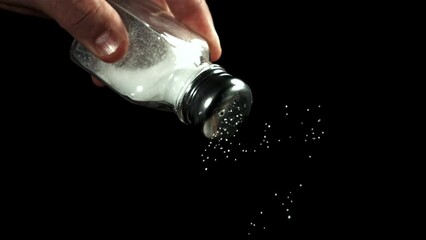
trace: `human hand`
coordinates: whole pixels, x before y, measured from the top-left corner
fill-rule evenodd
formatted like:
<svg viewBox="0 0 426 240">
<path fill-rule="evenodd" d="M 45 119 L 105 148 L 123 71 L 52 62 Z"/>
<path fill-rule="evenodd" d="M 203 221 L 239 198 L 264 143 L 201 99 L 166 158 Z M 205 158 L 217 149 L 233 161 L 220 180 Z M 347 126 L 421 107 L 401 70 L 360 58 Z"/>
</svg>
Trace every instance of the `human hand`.
<svg viewBox="0 0 426 240">
<path fill-rule="evenodd" d="M 125 27 L 116 11 L 105 0 L 5 0 L 0 0 L 0 8 L 25 14 L 29 14 L 39 16 L 46 16 L 54 19 L 63 28 L 95 55 L 99 58 L 106 62 L 113 62 L 117 61 L 124 56 L 128 48 L 128 36 Z M 219 39 L 213 23 L 212 17 L 207 4 L 204 0 L 152 0 L 164 9 L 172 13 L 175 17 L 186 25 L 191 29 L 205 38 L 209 45 L 212 62 L 218 60 L 221 55 L 221 48 Z M 103 85 L 95 79 L 94 79 L 95 85 Z"/>
</svg>

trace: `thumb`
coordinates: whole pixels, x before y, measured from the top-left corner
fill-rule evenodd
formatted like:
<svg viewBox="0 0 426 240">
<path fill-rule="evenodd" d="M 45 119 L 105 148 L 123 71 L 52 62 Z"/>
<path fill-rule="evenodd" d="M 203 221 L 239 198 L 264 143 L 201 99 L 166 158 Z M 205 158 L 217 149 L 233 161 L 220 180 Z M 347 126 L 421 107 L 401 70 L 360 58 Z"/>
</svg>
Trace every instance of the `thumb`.
<svg viewBox="0 0 426 240">
<path fill-rule="evenodd" d="M 117 12 L 104 0 L 81 0 L 77 1 L 63 0 L 48 1 L 42 0 L 38 0 L 34 2 L 39 9 L 57 21 L 59 25 L 67 31 L 77 40 L 96 56 L 102 60 L 108 62 L 114 62 L 120 59 L 126 52 L 128 48 L 128 37 L 126 29 Z"/>
</svg>

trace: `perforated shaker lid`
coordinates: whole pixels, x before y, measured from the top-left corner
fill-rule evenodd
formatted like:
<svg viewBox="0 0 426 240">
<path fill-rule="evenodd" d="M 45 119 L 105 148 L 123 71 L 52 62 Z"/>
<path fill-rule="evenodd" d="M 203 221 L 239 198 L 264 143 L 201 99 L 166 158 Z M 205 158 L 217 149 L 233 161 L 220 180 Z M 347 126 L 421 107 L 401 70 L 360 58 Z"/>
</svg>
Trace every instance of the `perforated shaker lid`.
<svg viewBox="0 0 426 240">
<path fill-rule="evenodd" d="M 212 139 L 226 138 L 232 136 L 250 112 L 252 103 L 252 93 L 250 87 L 241 80 L 230 75 L 221 67 L 215 64 L 209 69 L 200 74 L 194 81 L 192 88 L 184 97 L 183 113 L 187 122 L 198 127 L 207 138 Z"/>
</svg>

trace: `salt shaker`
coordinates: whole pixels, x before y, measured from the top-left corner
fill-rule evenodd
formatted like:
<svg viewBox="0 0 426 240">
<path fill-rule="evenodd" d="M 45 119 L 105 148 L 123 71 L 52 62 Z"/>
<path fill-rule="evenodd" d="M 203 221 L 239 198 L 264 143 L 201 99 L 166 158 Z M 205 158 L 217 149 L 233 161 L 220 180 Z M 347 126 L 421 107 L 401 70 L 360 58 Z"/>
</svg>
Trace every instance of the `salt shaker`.
<svg viewBox="0 0 426 240">
<path fill-rule="evenodd" d="M 192 125 L 200 129 L 204 136 L 210 139 L 226 138 L 233 135 L 245 118 L 249 115 L 252 103 L 252 93 L 249 86 L 241 80 L 232 76 L 220 65 L 212 63 L 209 59 L 209 49 L 207 41 L 178 21 L 169 13 L 150 1 L 118 0 L 107 0 L 120 15 L 127 29 L 129 37 L 129 46 L 128 51 L 122 59 L 114 63 L 106 63 L 97 58 L 75 39 L 72 44 L 70 54 L 71 58 L 74 62 L 92 75 L 96 77 L 117 93 L 132 103 L 147 107 L 174 112 L 183 123 Z"/>
</svg>

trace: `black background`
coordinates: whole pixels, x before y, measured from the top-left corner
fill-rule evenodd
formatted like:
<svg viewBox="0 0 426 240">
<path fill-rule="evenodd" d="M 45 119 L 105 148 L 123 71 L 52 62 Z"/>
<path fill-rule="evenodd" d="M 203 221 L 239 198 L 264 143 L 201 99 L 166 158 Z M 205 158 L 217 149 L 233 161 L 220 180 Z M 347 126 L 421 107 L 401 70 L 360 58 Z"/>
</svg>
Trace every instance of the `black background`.
<svg viewBox="0 0 426 240">
<path fill-rule="evenodd" d="M 5 189 L 9 190 L 5 196 L 10 203 L 6 209 L 12 212 L 9 222 L 20 229 L 15 234 L 27 233 L 43 236 L 87 236 L 91 237 L 135 235 L 139 238 L 157 239 L 165 237 L 204 239 L 298 239 L 310 234 L 321 236 L 339 235 L 338 230 L 354 227 L 342 220 L 357 213 L 357 205 L 346 206 L 345 185 L 337 179 L 350 171 L 343 163 L 334 161 L 337 154 L 342 161 L 351 156 L 340 155 L 350 140 L 343 137 L 332 143 L 335 133 L 331 126 L 337 126 L 344 116 L 331 113 L 345 104 L 335 105 L 341 97 L 347 94 L 358 73 L 354 69 L 352 56 L 360 50 L 353 20 L 346 16 L 352 12 L 344 5 L 338 13 L 326 5 L 317 5 L 281 3 L 280 7 L 256 2 L 215 0 L 208 2 L 222 43 L 223 54 L 218 63 L 233 75 L 242 79 L 251 86 L 254 98 L 252 112 L 241 130 L 242 136 L 237 140 L 252 150 L 262 136 L 266 123 L 271 123 L 274 128 L 274 137 L 303 136 L 296 140 L 274 145 L 257 153 L 243 155 L 237 163 L 225 160 L 209 165 L 210 171 L 205 171 L 201 156 L 208 142 L 197 130 L 181 123 L 174 114 L 132 105 L 108 89 L 95 87 L 87 74 L 69 60 L 69 50 L 72 38 L 52 20 L 0 11 L 2 57 L 1 116 L 2 157 Z M 307 128 L 298 124 L 302 121 L 313 121 L 319 118 L 323 120 L 321 128 L 325 133 L 321 141 L 307 144 L 302 141 Z M 288 220 L 272 196 L 276 192 L 283 193 L 290 191 L 294 193 L 294 204 L 291 208 L 292 219 Z M 284 105 L 291 109 L 291 119 L 283 121 Z M 268 230 L 254 230 L 250 225 L 252 220 Z M 267 217 L 258 217 L 258 209 L 266 209 Z M 307 108 L 317 110 L 306 113 Z"/>
</svg>

